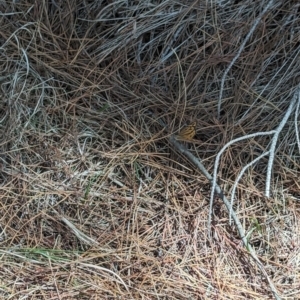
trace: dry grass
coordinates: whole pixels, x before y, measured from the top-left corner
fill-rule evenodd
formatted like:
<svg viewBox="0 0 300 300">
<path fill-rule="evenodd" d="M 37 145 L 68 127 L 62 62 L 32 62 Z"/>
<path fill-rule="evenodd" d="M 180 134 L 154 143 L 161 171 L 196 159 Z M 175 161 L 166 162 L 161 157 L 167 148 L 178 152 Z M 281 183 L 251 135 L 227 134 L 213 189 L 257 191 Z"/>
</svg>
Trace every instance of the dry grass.
<svg viewBox="0 0 300 300">
<path fill-rule="evenodd" d="M 210 185 L 204 176 L 170 145 L 167 137 L 191 121 L 197 120 L 197 134 L 195 140 L 187 144 L 191 152 L 202 160 L 207 169 L 212 173 L 216 156 L 225 143 L 243 135 L 276 129 L 283 118 L 299 83 L 300 73 L 299 4 L 295 1 L 273 1 L 225 78 L 219 119 L 217 111 L 222 76 L 268 1 L 78 1 L 0 1 L 0 87 L 1 98 L 0 105 L 0 188 L 1 205 L 0 276 L 0 299 L 272 299 L 269 286 L 243 246 L 234 226 L 229 226 L 229 215 L 220 199 L 216 198 L 213 207 L 213 240 L 209 240 L 207 224 L 209 209 Z M 277 142 L 272 181 L 272 198 L 264 197 L 268 156 L 263 158 L 245 173 L 238 186 L 234 208 L 243 225 L 251 243 L 283 299 L 300 299 L 300 237 L 299 151 L 294 110 Z M 219 166 L 219 182 L 226 195 L 230 196 L 234 182 L 242 168 L 270 147 L 270 136 L 259 136 L 233 144 L 223 153 Z M 168 126 L 164 129 L 157 120 L 163 120 Z"/>
</svg>

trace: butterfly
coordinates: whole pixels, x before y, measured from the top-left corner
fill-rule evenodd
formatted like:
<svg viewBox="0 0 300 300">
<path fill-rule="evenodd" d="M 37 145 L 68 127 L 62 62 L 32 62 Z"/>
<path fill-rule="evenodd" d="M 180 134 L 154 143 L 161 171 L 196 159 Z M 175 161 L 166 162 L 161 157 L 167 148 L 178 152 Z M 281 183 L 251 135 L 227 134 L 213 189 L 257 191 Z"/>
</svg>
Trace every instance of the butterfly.
<svg viewBox="0 0 300 300">
<path fill-rule="evenodd" d="M 191 124 L 186 126 L 181 129 L 176 137 L 177 139 L 184 140 L 192 140 L 196 133 L 196 122 L 192 122 Z"/>
</svg>

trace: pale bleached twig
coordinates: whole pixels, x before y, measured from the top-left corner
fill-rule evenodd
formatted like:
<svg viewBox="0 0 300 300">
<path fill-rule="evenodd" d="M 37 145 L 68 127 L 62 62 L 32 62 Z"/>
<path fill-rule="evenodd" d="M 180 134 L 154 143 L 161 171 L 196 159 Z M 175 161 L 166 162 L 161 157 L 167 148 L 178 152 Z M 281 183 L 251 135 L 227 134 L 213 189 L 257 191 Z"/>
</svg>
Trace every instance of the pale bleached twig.
<svg viewBox="0 0 300 300">
<path fill-rule="evenodd" d="M 245 166 L 243 168 L 239 174 L 238 174 L 237 178 L 234 183 L 231 195 L 230 207 L 229 218 L 229 224 L 231 225 L 233 201 L 234 201 L 235 192 L 237 188 L 239 182 L 246 170 L 253 165 L 258 161 L 265 156 L 269 155 L 269 151 L 267 151 L 256 158 Z"/>
<path fill-rule="evenodd" d="M 128 287 L 120 276 L 114 272 L 106 268 L 92 264 L 85 263 L 79 262 L 77 264 L 78 267 L 84 266 L 82 267 L 86 267 L 90 269 L 92 268 L 109 273 L 116 277 L 119 280 L 113 279 L 124 286 L 128 292 L 130 292 L 129 291 Z M 110 277 L 109 279 L 111 279 Z"/>
<path fill-rule="evenodd" d="M 247 239 L 245 235 L 245 232 L 242 225 L 234 211 L 232 211 L 232 217 L 243 243 L 248 250 L 251 256 L 267 280 L 271 290 L 276 300 L 280 300 L 278 293 L 273 283 L 269 277 L 263 265 L 260 261 L 251 245 L 249 244 Z M 205 176 L 213 184 L 213 177 L 209 173 L 204 166 L 199 160 L 199 159 L 192 154 L 186 147 L 177 141 L 173 135 L 169 139 L 170 142 L 178 151 L 186 156 Z M 214 191 L 219 195 L 226 207 L 229 213 L 230 209 L 230 203 L 224 195 L 219 185 L 215 183 L 214 186 Z"/>
<path fill-rule="evenodd" d="M 99 244 L 99 243 L 93 239 L 89 237 L 85 234 L 76 228 L 77 227 L 73 224 L 67 219 L 59 214 L 56 210 L 52 208 L 56 215 L 69 227 L 80 241 L 88 245 L 92 246 L 96 245 L 97 247 Z"/>
<path fill-rule="evenodd" d="M 286 123 L 290 115 L 295 107 L 297 99 L 299 103 L 300 99 L 300 85 L 296 90 L 291 101 L 287 111 L 286 112 L 284 116 L 284 117 L 275 131 L 275 133 L 272 139 L 271 145 L 270 148 L 270 153 L 267 170 L 266 187 L 265 192 L 265 196 L 269 198 L 270 196 L 271 177 L 272 173 L 273 163 L 275 155 L 275 150 L 279 135 Z"/>
<path fill-rule="evenodd" d="M 222 77 L 220 91 L 219 95 L 217 112 L 218 116 L 218 120 L 220 118 L 221 104 L 223 93 L 224 86 L 226 77 L 228 73 L 234 64 L 241 54 L 244 49 L 246 44 L 250 38 L 259 23 L 263 16 L 271 6 L 273 4 L 274 0 L 270 0 L 268 4 L 266 5 L 261 14 L 257 17 L 252 26 L 249 32 L 242 43 L 237 53 L 225 71 Z"/>
<path fill-rule="evenodd" d="M 237 142 L 247 139 L 259 136 L 270 135 L 275 133 L 275 129 L 271 131 L 265 132 L 259 132 L 240 137 L 230 141 L 226 144 L 223 147 L 218 153 L 215 160 L 213 176 L 212 181 L 212 185 L 210 201 L 209 218 L 208 223 L 208 227 L 210 231 L 211 225 L 212 208 L 213 204 L 215 191 L 215 188 L 217 184 L 217 176 L 218 168 L 221 156 L 226 149 L 227 148 L 231 145 Z"/>
<path fill-rule="evenodd" d="M 298 150 L 300 154 L 300 140 L 299 136 L 298 121 L 299 109 L 300 105 L 300 101 L 298 100 L 296 107 L 295 116 L 295 120 L 294 122 L 295 128 L 296 142 L 297 140 Z"/>
</svg>

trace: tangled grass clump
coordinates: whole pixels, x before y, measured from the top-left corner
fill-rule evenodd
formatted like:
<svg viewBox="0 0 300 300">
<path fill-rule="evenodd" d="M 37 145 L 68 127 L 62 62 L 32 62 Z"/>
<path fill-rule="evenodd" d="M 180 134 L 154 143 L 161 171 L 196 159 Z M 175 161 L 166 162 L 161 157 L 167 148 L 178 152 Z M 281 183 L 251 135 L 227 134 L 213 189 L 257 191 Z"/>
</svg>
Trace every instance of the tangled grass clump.
<svg viewBox="0 0 300 300">
<path fill-rule="evenodd" d="M 299 55 L 299 4 L 295 1 L 147 1 L 28 1 L 0 2 L 0 208 L 0 299 L 269 299 L 276 295 L 243 245 L 237 229 L 229 223 L 230 215 L 217 195 L 211 194 L 210 182 L 168 139 L 187 124 L 196 123 L 197 134 L 192 140 L 184 143 L 189 152 L 202 163 L 228 198 L 232 197 L 232 209 L 241 221 L 247 241 L 251 244 L 278 293 L 278 299 L 296 299 L 300 287 L 299 194 L 299 80 L 300 76 Z M 206 225 L 211 216 L 211 229 Z"/>
</svg>

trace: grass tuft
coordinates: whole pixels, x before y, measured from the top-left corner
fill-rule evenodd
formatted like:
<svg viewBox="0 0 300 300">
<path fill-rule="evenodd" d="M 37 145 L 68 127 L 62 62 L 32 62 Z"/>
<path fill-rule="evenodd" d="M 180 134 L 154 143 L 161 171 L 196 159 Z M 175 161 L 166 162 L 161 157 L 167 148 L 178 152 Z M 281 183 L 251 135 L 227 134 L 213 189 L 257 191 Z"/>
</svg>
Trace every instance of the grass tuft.
<svg viewBox="0 0 300 300">
<path fill-rule="evenodd" d="M 1 1 L 0 9 L 0 299 L 270 299 L 272 294 L 259 269 L 251 260 L 234 226 L 229 225 L 229 215 L 221 200 L 213 196 L 211 228 L 213 240 L 209 238 L 207 225 L 211 195 L 210 184 L 196 168 L 169 143 L 168 138 L 187 124 L 197 121 L 197 133 L 193 141 L 186 144 L 191 152 L 202 161 L 208 171 L 215 174 L 226 196 L 230 199 L 251 244 L 283 299 L 296 299 L 300 289 L 299 240 L 299 130 L 298 126 L 300 65 L 299 60 L 299 6 L 296 1 L 116 1 Z M 275 137 L 261 133 L 277 131 Z"/>
</svg>

